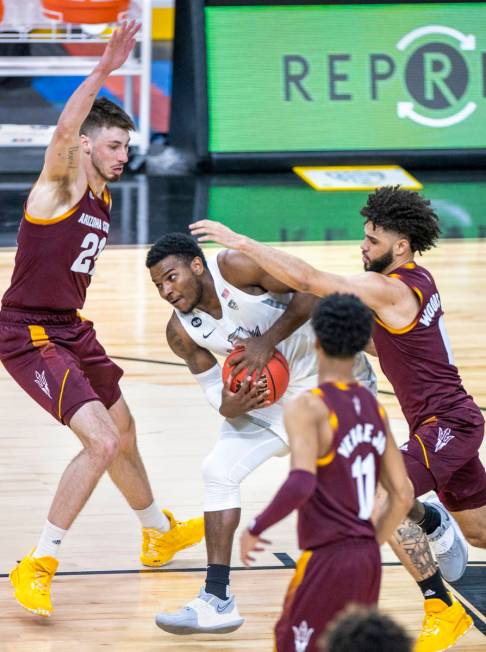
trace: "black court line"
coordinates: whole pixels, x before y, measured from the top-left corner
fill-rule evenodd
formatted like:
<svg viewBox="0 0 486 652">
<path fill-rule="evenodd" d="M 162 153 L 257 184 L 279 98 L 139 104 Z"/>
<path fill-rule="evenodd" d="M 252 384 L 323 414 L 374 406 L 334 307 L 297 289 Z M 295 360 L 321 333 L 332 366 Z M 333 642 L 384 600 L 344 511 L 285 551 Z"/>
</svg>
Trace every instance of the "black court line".
<svg viewBox="0 0 486 652">
<path fill-rule="evenodd" d="M 273 553 L 275 557 L 277 557 L 282 563 L 286 568 L 295 568 L 296 564 L 294 560 L 286 553 Z"/>
<path fill-rule="evenodd" d="M 146 363 L 164 365 L 182 367 L 186 367 L 188 366 L 184 363 L 175 362 L 169 361 L 148 359 L 131 357 L 110 355 L 111 358 L 120 360 L 141 362 Z M 391 396 L 395 396 L 395 393 L 391 391 L 378 389 L 378 394 L 386 395 Z M 486 412 L 486 407 L 479 407 L 480 410 Z"/>
<path fill-rule="evenodd" d="M 168 568 L 123 569 L 101 570 L 65 571 L 56 572 L 56 576 L 79 576 L 102 575 L 144 574 L 156 573 L 199 572 L 206 572 L 207 566 L 202 567 Z M 250 566 L 237 566 L 231 567 L 231 571 L 248 571 L 294 569 L 296 564 L 292 557 L 286 553 L 273 553 L 276 558 L 281 561 L 281 565 Z M 486 562 L 474 561 L 468 563 L 468 567 L 474 567 L 478 569 L 486 566 Z M 463 591 L 464 580 L 462 579 L 451 586 L 458 592 Z M 395 562 L 382 562 L 381 567 L 399 567 L 403 565 L 397 561 Z M 0 573 L 0 578 L 4 578 L 8 577 L 8 573 Z M 480 580 L 484 585 L 484 579 Z M 464 591 L 465 597 L 469 598 Z M 470 583 L 466 581 L 466 586 Z"/>
<path fill-rule="evenodd" d="M 156 573 L 198 572 L 207 572 L 207 566 L 202 567 L 176 568 L 155 568 L 133 569 L 94 570 L 74 571 L 57 572 L 55 576 L 80 576 L 103 575 L 145 574 Z M 295 561 L 286 553 L 273 553 L 276 558 L 283 563 L 276 565 L 270 565 L 253 567 L 239 566 L 231 567 L 231 571 L 245 571 L 249 570 L 253 571 L 262 570 L 280 570 L 284 569 L 295 568 Z M 0 578 L 6 578 L 10 575 L 7 573 L 0 573 Z"/>
</svg>

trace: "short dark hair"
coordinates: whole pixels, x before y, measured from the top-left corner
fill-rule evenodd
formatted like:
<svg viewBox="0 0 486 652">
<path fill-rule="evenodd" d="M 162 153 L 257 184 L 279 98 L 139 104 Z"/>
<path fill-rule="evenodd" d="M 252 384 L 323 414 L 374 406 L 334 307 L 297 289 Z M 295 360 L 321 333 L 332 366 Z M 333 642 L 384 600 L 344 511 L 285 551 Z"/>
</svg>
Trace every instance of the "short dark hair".
<svg viewBox="0 0 486 652">
<path fill-rule="evenodd" d="M 181 259 L 189 265 L 195 257 L 200 257 L 205 267 L 207 267 L 207 263 L 204 255 L 201 249 L 195 240 L 191 237 L 182 233 L 169 233 L 157 240 L 151 247 L 148 252 L 146 259 L 146 267 L 150 268 L 168 256 L 173 255 Z"/>
<path fill-rule="evenodd" d="M 335 293 L 321 299 L 315 308 L 312 315 L 312 325 L 317 338 L 324 352 L 332 357 L 341 358 L 351 358 L 365 347 L 371 338 L 373 318 L 371 310 L 356 296 L 352 294 L 341 294 Z"/>
<path fill-rule="evenodd" d="M 84 121 L 80 129 L 80 134 L 88 135 L 94 131 L 103 127 L 118 127 L 127 131 L 132 131 L 136 129 L 133 121 L 127 113 L 119 106 L 105 97 L 102 97 L 95 100 L 91 109 L 88 115 Z"/>
<path fill-rule="evenodd" d="M 333 623 L 319 642 L 319 649 L 328 652 L 390 652 L 412 652 L 412 641 L 404 629 L 392 619 L 376 610 L 353 607 L 345 612 Z"/>
<path fill-rule="evenodd" d="M 404 189 L 397 186 L 386 186 L 378 189 L 368 196 L 367 204 L 361 209 L 361 214 L 366 218 L 366 222 L 370 222 L 375 226 L 380 226 L 386 230 L 396 232 L 408 239 L 412 251 L 421 253 L 435 246 L 440 234 L 439 219 L 431 206 L 431 202 L 416 192 Z"/>
</svg>

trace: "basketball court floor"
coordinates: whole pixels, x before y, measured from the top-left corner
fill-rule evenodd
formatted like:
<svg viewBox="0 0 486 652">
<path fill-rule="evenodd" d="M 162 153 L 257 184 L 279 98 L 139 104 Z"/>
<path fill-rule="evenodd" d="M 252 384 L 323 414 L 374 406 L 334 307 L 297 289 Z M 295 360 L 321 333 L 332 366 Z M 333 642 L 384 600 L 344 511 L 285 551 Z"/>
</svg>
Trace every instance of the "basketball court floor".
<svg viewBox="0 0 486 652">
<path fill-rule="evenodd" d="M 203 543 L 182 553 L 162 570 L 143 569 L 139 562 L 140 533 L 137 520 L 107 478 L 103 479 L 63 543 L 60 570 L 53 583 L 54 614 L 47 620 L 31 615 L 15 603 L 7 576 L 12 566 L 36 544 L 55 487 L 65 465 L 80 450 L 74 436 L 33 403 L 0 368 L 0 651 L 5 652 L 89 652 L 113 648 L 125 652 L 180 651 L 271 652 L 272 631 L 297 554 L 294 515 L 268 532 L 272 544 L 251 570 L 242 569 L 236 545 L 233 558 L 232 587 L 246 622 L 237 632 L 223 636 L 175 637 L 159 630 L 154 623 L 156 611 L 177 609 L 196 594 L 204 580 L 205 552 Z M 209 406 L 184 365 L 168 350 L 164 329 L 171 311 L 154 290 L 144 263 L 148 244 L 167 231 L 185 231 L 193 217 L 217 217 L 259 239 L 274 242 L 319 267 L 348 274 L 361 269 L 359 243 L 362 221 L 357 211 L 364 202 L 364 193 L 335 193 L 331 198 L 306 188 L 289 174 L 276 177 L 182 178 L 127 177 L 113 192 L 115 205 L 113 239 L 99 260 L 83 315 L 93 320 L 106 350 L 126 371 L 121 385 L 138 425 L 139 445 L 158 501 L 184 519 L 202 512 L 201 461 L 217 439 L 220 416 Z M 446 315 L 446 323 L 464 383 L 482 408 L 486 407 L 486 303 L 484 295 L 486 248 L 486 184 L 480 177 L 428 175 L 423 192 L 437 203 L 445 238 L 437 249 L 426 254 L 422 261 L 437 278 Z M 387 547 L 383 548 L 384 574 L 380 606 L 416 636 L 423 615 L 420 592 Z M 453 649 L 475 652 L 486 651 L 486 552 L 471 548 L 468 572 L 452 589 L 474 618 L 475 626 Z M 0 222 L 0 294 L 7 288 L 14 259 L 15 233 L 30 177 L 1 177 L 2 211 Z M 288 472 L 288 458 L 272 459 L 247 479 L 242 489 L 242 526 L 267 503 Z M 380 398 L 391 416 L 393 429 L 399 443 L 407 436 L 404 421 L 390 388 L 373 360 L 379 378 Z M 206 247 L 209 257 L 218 249 Z"/>
</svg>

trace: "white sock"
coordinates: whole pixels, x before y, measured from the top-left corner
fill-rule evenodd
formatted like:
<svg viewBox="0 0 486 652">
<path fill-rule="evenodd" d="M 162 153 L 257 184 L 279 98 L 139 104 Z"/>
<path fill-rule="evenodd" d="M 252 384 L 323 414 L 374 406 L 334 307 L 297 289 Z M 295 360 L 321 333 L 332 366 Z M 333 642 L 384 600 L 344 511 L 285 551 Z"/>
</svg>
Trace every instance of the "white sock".
<svg viewBox="0 0 486 652">
<path fill-rule="evenodd" d="M 38 558 L 49 556 L 56 559 L 59 557 L 60 545 L 67 531 L 54 525 L 47 520 L 46 521 L 42 533 L 37 546 L 32 555 L 33 557 Z"/>
<path fill-rule="evenodd" d="M 158 507 L 154 500 L 150 506 L 142 510 L 134 510 L 143 528 L 150 528 L 159 530 L 163 532 L 166 532 L 170 530 L 170 522 L 166 516 Z"/>
</svg>

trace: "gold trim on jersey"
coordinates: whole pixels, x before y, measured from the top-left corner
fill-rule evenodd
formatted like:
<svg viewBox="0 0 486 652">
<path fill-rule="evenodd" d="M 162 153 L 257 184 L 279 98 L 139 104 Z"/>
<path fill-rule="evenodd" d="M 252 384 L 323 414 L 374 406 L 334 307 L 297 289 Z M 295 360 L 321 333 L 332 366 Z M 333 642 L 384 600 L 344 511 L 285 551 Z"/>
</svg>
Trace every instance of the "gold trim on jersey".
<svg viewBox="0 0 486 652">
<path fill-rule="evenodd" d="M 329 465 L 334 459 L 336 454 L 336 450 L 332 450 L 320 458 L 319 456 L 316 461 L 316 466 L 323 467 Z M 330 410 L 328 419 L 332 430 L 334 434 L 337 432 L 339 425 L 338 417 L 334 411 Z M 310 390 L 312 394 L 319 396 L 323 399 L 325 394 L 323 390 L 318 387 Z M 349 387 L 343 383 L 335 383 L 336 386 L 341 385 L 347 389 Z"/>
<path fill-rule="evenodd" d="M 66 381 L 68 376 L 70 372 L 70 369 L 67 369 L 62 382 L 59 398 L 58 405 L 58 413 L 59 419 L 62 419 L 61 408 L 62 400 Z"/>
<path fill-rule="evenodd" d="M 406 326 L 400 329 L 392 328 L 394 327 L 389 326 L 381 320 L 380 320 L 376 314 L 374 316 L 374 320 L 387 331 L 393 334 L 401 335 L 406 333 L 410 331 L 415 327 L 419 320 L 420 312 L 423 305 L 423 295 L 421 291 L 417 288 L 413 286 L 409 286 L 411 290 L 415 292 L 419 299 L 420 303 L 418 311 L 416 316 L 413 322 Z M 400 275 L 394 274 L 389 274 L 388 276 L 396 278 L 400 278 Z"/>
<path fill-rule="evenodd" d="M 428 418 L 421 423 L 421 425 L 426 425 L 428 424 L 437 422 L 437 417 L 435 416 L 433 416 Z"/>
<path fill-rule="evenodd" d="M 27 210 L 24 210 L 24 216 L 27 221 L 34 224 L 47 226 L 53 224 L 55 224 L 66 219 L 79 209 L 80 201 L 74 207 L 61 215 L 53 218 L 38 218 L 34 217 L 27 212 Z"/>
<path fill-rule="evenodd" d="M 49 341 L 49 337 L 46 332 L 44 326 L 34 325 L 29 325 L 28 327 L 30 332 L 31 340 L 33 346 L 40 347 L 46 345 Z"/>
<path fill-rule="evenodd" d="M 296 570 L 290 582 L 286 593 L 284 605 L 284 611 L 287 611 L 291 608 L 296 591 L 301 584 L 304 578 L 307 566 L 312 556 L 313 552 L 312 550 L 305 550 L 300 556 L 296 563 Z"/>
<path fill-rule="evenodd" d="M 428 469 L 430 468 L 427 454 L 426 449 L 419 435 L 415 433 L 414 436 L 418 441 L 420 444 L 422 448 L 423 453 L 426 465 L 427 470 Z"/>
<path fill-rule="evenodd" d="M 336 455 L 336 451 L 332 450 L 331 452 L 322 457 L 316 459 L 316 466 L 319 467 L 323 467 L 329 465 L 334 459 Z"/>
<path fill-rule="evenodd" d="M 107 186 L 104 187 L 102 193 L 101 197 L 96 194 L 92 187 L 88 184 L 87 188 L 88 188 L 93 197 L 100 200 L 111 209 L 112 203 L 111 193 L 110 192 Z"/>
<path fill-rule="evenodd" d="M 335 387 L 336 387 L 342 391 L 347 391 L 349 390 L 349 386 L 347 383 L 339 382 L 334 382 Z"/>
<path fill-rule="evenodd" d="M 111 210 L 112 202 L 111 194 L 108 188 L 106 186 L 103 191 L 103 200 L 105 204 L 109 207 L 109 210 Z"/>
</svg>

